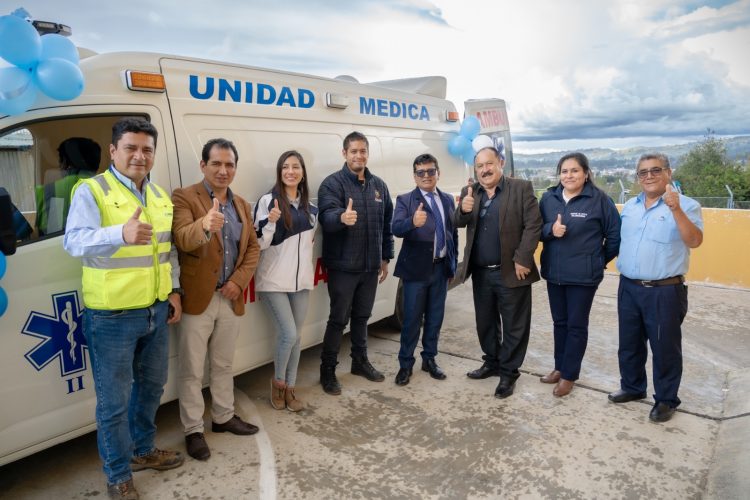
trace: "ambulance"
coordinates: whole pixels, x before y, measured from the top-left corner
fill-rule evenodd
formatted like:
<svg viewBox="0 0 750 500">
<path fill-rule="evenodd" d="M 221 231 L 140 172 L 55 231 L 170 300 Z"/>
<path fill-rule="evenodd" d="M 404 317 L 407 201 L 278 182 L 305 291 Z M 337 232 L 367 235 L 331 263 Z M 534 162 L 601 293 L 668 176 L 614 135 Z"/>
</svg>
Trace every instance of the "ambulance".
<svg viewBox="0 0 750 500">
<path fill-rule="evenodd" d="M 40 97 L 31 109 L 16 116 L 0 116 L 0 231 L 7 268 L 0 281 L 0 286 L 7 296 L 7 307 L 0 320 L 0 466 L 95 429 L 95 393 L 87 347 L 82 332 L 81 262 L 63 251 L 64 199 L 46 214 L 45 231 L 39 231 L 35 199 L 45 186 L 60 178 L 58 147 L 68 138 L 87 138 L 101 147 L 98 173 L 108 168 L 112 123 L 124 116 L 142 116 L 155 125 L 159 134 L 151 180 L 169 191 L 201 181 L 199 163 L 202 144 L 220 136 L 233 141 L 238 150 L 238 169 L 231 189 L 253 203 L 273 186 L 277 158 L 284 150 L 295 149 L 305 157 L 311 190 L 315 194 L 323 178 L 342 167 L 342 140 L 354 129 L 367 135 L 370 145 L 368 167 L 388 184 L 392 197 L 413 190 L 412 160 L 426 151 L 438 157 L 441 174 L 439 188 L 457 196 L 472 170 L 448 153 L 447 142 L 459 132 L 459 116 L 454 104 L 446 99 L 446 79 L 439 76 L 365 83 L 348 76 L 330 78 L 161 54 L 128 52 L 99 54 L 79 48 L 86 89 L 76 100 L 62 102 Z M 248 308 L 243 320 L 234 361 L 236 375 L 273 361 L 274 329 L 256 300 L 252 283 L 244 293 Z M 329 310 L 325 270 L 320 259 L 322 234 L 318 233 L 315 245 L 315 285 L 302 335 L 303 349 L 321 343 Z M 512 174 L 512 151 L 505 104 L 501 99 L 467 100 L 464 115 L 476 115 L 482 124 L 481 133 L 490 135 L 506 150 L 506 174 Z M 391 275 L 379 286 L 371 320 L 400 319 L 399 280 Z M 176 359 L 175 332 L 170 332 L 170 374 L 162 402 L 176 399 L 175 377 Z M 20 236 L 15 232 L 19 219 L 33 229 Z"/>
</svg>

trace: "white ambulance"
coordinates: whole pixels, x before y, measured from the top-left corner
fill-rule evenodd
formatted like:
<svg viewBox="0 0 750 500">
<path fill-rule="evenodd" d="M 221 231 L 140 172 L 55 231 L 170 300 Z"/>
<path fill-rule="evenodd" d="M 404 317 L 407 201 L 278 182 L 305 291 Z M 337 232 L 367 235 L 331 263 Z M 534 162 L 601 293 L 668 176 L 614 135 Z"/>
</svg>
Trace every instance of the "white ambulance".
<svg viewBox="0 0 750 500">
<path fill-rule="evenodd" d="M 370 142 L 369 169 L 386 181 L 393 197 L 413 189 L 412 160 L 426 151 L 438 157 L 441 171 L 440 188 L 457 195 L 471 170 L 447 152 L 447 143 L 460 129 L 455 105 L 445 99 L 447 81 L 441 76 L 362 84 L 350 77 L 328 78 L 181 57 L 144 53 L 94 54 L 81 48 L 85 88 L 82 96 L 67 102 L 39 99 L 32 109 L 20 115 L 0 117 L 0 185 L 10 196 L 0 197 L 0 211 L 6 227 L 2 239 L 8 267 L 0 282 L 9 304 L 0 322 L 0 465 L 94 430 L 95 396 L 86 345 L 81 326 L 81 263 L 63 250 L 64 217 L 61 209 L 49 211 L 45 234 L 39 234 L 35 200 L 38 192 L 60 177 L 57 147 L 70 137 L 88 138 L 100 144 L 102 155 L 97 171 L 106 170 L 112 123 L 123 116 L 144 116 L 160 131 L 151 179 L 169 191 L 198 182 L 202 177 L 199 167 L 201 146 L 210 139 L 222 136 L 234 142 L 239 152 L 238 170 L 232 189 L 252 203 L 270 189 L 275 178 L 275 161 L 284 150 L 297 149 L 305 158 L 313 194 L 324 177 L 342 167 L 342 139 L 354 129 L 365 134 Z M 255 298 L 252 283 L 246 294 L 248 306 L 235 354 L 234 369 L 238 374 L 272 361 L 274 330 Z M 315 252 L 316 282 L 302 336 L 303 348 L 321 343 L 329 310 L 325 271 L 319 259 L 322 235 L 317 235 Z M 511 143 L 503 100 L 467 101 L 465 110 L 481 119 L 483 133 L 494 135 L 504 146 L 509 162 L 506 173 L 512 172 Z M 396 314 L 399 280 L 391 276 L 379 287 L 372 318 L 373 322 Z M 18 239 L 9 223 L 15 205 L 34 230 Z M 170 376 L 162 402 L 176 399 L 174 376 Z M 170 369 L 174 375 L 176 349 L 172 335 Z"/>
</svg>

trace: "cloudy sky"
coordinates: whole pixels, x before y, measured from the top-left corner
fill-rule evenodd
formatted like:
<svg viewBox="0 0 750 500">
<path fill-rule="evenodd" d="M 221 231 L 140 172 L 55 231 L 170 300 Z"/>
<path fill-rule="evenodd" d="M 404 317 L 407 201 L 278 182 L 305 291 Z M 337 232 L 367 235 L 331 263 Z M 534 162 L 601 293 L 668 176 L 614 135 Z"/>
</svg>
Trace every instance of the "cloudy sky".
<svg viewBox="0 0 750 500">
<path fill-rule="evenodd" d="M 244 0 L 130 0 L 110 3 L 97 0 L 2 0 L 6 13 L 23 6 L 35 19 L 53 20 L 72 26 L 74 43 L 101 52 L 128 50 L 155 51 L 314 74 L 330 77 L 348 73 L 363 82 L 439 74 L 448 78 L 448 97 L 462 111 L 464 99 L 499 96 L 507 101 L 516 151 L 674 144 L 700 138 L 709 127 L 721 135 L 750 135 L 750 0 L 693 1 L 689 0 L 345 0 Z"/>
</svg>

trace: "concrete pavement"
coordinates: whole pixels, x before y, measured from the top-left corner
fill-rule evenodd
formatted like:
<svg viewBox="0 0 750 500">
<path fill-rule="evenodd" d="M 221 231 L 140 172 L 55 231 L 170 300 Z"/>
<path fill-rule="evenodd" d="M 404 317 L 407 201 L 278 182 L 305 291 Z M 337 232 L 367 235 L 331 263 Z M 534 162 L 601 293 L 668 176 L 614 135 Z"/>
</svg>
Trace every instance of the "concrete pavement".
<svg viewBox="0 0 750 500">
<path fill-rule="evenodd" d="M 206 464 L 188 458 L 184 467 L 166 472 L 139 471 L 134 478 L 143 498 L 641 498 L 749 498 L 750 443 L 750 291 L 690 284 L 690 311 L 684 325 L 685 368 L 680 395 L 683 403 L 670 423 L 654 424 L 648 421 L 651 400 L 617 405 L 608 402 L 605 394 L 620 387 L 617 360 L 616 276 L 608 275 L 598 292 L 592 309 L 589 346 L 578 385 L 567 398 L 552 397 L 552 386 L 539 383 L 538 377 L 552 369 L 552 329 L 544 283 L 535 284 L 531 342 L 515 395 L 502 401 L 492 397 L 498 378 L 470 381 L 464 374 L 482 363 L 476 338 L 470 284 L 451 290 L 438 358 L 449 379 L 437 382 L 418 369 L 407 387 L 398 387 L 392 382 L 397 370 L 398 333 L 380 324 L 371 328 L 370 355 L 373 364 L 386 373 L 386 382 L 376 384 L 349 374 L 348 343 L 343 344 L 339 374 L 344 390 L 340 397 L 324 395 L 318 383 L 319 347 L 303 352 L 297 391 L 310 407 L 299 414 L 273 410 L 268 403 L 270 365 L 235 378 L 238 413 L 262 427 L 259 435 L 246 437 L 206 433 L 213 455 Z M 0 468 L 0 498 L 100 498 L 107 497 L 93 433 Z M 160 408 L 158 445 L 185 450 L 175 402 Z"/>
</svg>

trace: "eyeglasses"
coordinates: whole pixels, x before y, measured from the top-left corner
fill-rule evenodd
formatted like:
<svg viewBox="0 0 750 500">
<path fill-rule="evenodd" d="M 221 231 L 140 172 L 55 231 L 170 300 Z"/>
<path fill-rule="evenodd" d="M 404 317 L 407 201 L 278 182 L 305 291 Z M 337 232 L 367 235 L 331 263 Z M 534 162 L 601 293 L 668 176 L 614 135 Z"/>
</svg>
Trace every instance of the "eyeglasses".
<svg viewBox="0 0 750 500">
<path fill-rule="evenodd" d="M 649 175 L 653 177 L 657 177 L 661 175 L 665 168 L 659 167 L 654 167 L 650 169 L 639 170 L 636 175 L 640 179 L 646 179 Z"/>
<path fill-rule="evenodd" d="M 434 177 L 437 173 L 437 169 L 436 168 L 433 168 L 429 169 L 424 169 L 416 170 L 414 173 L 416 176 L 422 178 L 426 176 L 430 177 Z"/>
<path fill-rule="evenodd" d="M 492 202 L 494 198 L 490 198 L 492 199 L 487 199 L 483 204 L 481 211 L 480 209 L 479 217 L 482 218 L 487 214 L 488 209 Z"/>
</svg>

